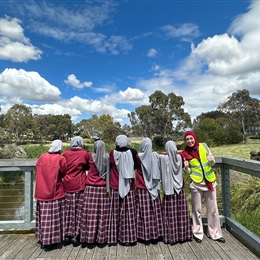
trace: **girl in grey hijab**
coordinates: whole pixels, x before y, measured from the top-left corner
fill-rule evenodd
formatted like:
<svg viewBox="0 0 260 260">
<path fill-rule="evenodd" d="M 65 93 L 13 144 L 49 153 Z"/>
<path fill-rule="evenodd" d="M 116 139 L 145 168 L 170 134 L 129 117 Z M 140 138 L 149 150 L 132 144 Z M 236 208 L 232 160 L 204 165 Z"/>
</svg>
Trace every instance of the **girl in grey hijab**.
<svg viewBox="0 0 260 260">
<path fill-rule="evenodd" d="M 84 199 L 82 212 L 81 225 L 80 242 L 90 244 L 96 243 L 101 244 L 107 243 L 108 236 L 110 204 L 110 199 L 107 193 L 108 192 L 107 188 L 110 185 L 107 185 L 109 174 L 110 167 L 109 156 L 110 155 L 106 154 L 105 143 L 101 140 L 99 140 L 94 143 L 94 151 L 90 155 L 89 166 L 90 166 L 86 180 L 86 187 L 84 193 Z"/>
<path fill-rule="evenodd" d="M 92 153 L 92 157 L 96 167 L 99 173 L 99 175 L 102 179 L 106 179 L 107 175 L 109 176 L 110 165 L 109 158 L 108 154 L 105 153 L 105 143 L 101 140 L 99 140 L 94 143 L 94 153 Z"/>
<path fill-rule="evenodd" d="M 162 211 L 164 230 L 164 242 L 167 243 L 174 244 L 180 242 L 188 241 L 192 240 L 192 231 L 191 226 L 190 215 L 188 209 L 187 201 L 185 193 L 183 186 L 182 165 L 182 158 L 178 153 L 176 144 L 172 141 L 168 141 L 165 146 L 166 154 L 159 154 L 159 164 L 162 183 L 163 196 L 162 205 Z"/>
<path fill-rule="evenodd" d="M 111 167 L 110 174 L 111 201 L 109 223 L 108 244 L 116 244 L 118 240 L 122 244 L 126 246 L 132 245 L 137 242 L 136 233 L 136 219 L 135 196 L 134 190 L 135 188 L 134 177 L 135 179 L 136 160 L 137 162 L 136 156 L 137 152 L 133 149 L 128 147 L 128 138 L 124 135 L 118 135 L 115 141 L 116 148 L 111 150 L 109 155 L 110 157 L 110 163 Z"/>
<path fill-rule="evenodd" d="M 159 238 L 163 236 L 163 230 L 161 209 L 159 193 L 160 187 L 160 178 L 158 153 L 152 151 L 152 142 L 150 138 L 146 137 L 147 138 L 143 138 L 138 156 L 138 165 L 136 175 L 136 200 L 137 222 L 137 238 L 142 242 L 146 244 L 152 243 L 156 243 Z"/>
</svg>

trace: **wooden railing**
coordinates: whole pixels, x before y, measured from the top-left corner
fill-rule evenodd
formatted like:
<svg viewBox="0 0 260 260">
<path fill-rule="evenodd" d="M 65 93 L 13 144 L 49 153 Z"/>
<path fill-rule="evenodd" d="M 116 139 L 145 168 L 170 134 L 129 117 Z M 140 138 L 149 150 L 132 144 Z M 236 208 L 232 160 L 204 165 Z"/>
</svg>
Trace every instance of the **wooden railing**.
<svg viewBox="0 0 260 260">
<path fill-rule="evenodd" d="M 238 172 L 245 173 L 260 178 L 260 162 L 252 160 L 247 160 L 230 157 L 216 157 L 216 163 L 214 167 L 221 169 L 222 193 L 223 209 L 223 213 L 220 217 L 220 220 L 224 227 L 248 247 L 251 251 L 260 256 L 260 238 L 239 223 L 231 217 L 230 194 L 230 170 L 234 170 Z M 24 194 L 24 213 L 23 220 L 18 220 L 0 221 L 0 230 L 16 230 L 33 229 L 35 226 L 35 222 L 33 216 L 33 173 L 35 170 L 36 159 L 20 159 L 18 160 L 11 159 L 7 160 L 0 160 L 0 172 L 21 171 L 25 173 L 25 179 L 24 183 L 25 187 Z M 206 216 L 204 216 L 202 221 L 206 222 Z"/>
</svg>

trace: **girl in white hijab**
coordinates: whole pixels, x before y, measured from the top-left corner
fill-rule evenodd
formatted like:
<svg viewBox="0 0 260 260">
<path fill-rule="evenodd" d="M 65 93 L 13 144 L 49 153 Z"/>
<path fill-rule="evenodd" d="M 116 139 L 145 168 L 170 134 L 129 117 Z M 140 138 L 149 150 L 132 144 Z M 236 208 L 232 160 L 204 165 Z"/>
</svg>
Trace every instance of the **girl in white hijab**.
<svg viewBox="0 0 260 260">
<path fill-rule="evenodd" d="M 127 246 L 135 244 L 137 240 L 136 233 L 136 226 L 135 195 L 134 191 L 135 187 L 134 178 L 135 178 L 136 160 L 136 156 L 137 152 L 133 149 L 128 147 L 128 138 L 124 135 L 118 135 L 115 142 L 116 148 L 111 150 L 109 155 L 110 157 L 110 164 L 111 168 L 110 173 L 111 202 L 110 209 L 108 244 L 113 245 L 119 241 L 123 245 Z"/>
<path fill-rule="evenodd" d="M 146 137 L 147 138 L 143 138 L 138 156 L 138 165 L 136 175 L 136 201 L 137 223 L 137 239 L 141 242 L 148 244 L 151 242 L 156 243 L 160 237 L 163 237 L 163 229 L 161 209 L 159 192 L 160 190 L 160 178 L 158 153 L 152 151 L 152 142 L 150 138 Z"/>
<path fill-rule="evenodd" d="M 159 154 L 159 163 L 162 185 L 163 194 L 162 207 L 162 211 L 164 230 L 164 242 L 168 244 L 168 243 L 173 244 L 180 242 L 188 241 L 192 240 L 192 233 L 190 215 L 188 209 L 187 201 L 185 193 L 183 186 L 182 165 L 182 157 L 178 154 L 176 145 L 174 141 L 169 141 L 165 144 L 166 154 Z"/>
<path fill-rule="evenodd" d="M 89 166 L 89 154 L 84 148 L 84 139 L 80 136 L 74 136 L 71 141 L 70 148 L 64 152 L 64 156 L 66 159 L 68 167 L 66 175 L 64 179 L 65 199 L 66 226 L 65 233 L 66 237 L 64 243 L 66 245 L 71 243 L 75 246 L 80 246 L 79 239 L 81 221 L 82 207 L 84 197 L 84 193 L 86 178 L 86 171 Z"/>
<path fill-rule="evenodd" d="M 46 251 L 50 251 L 59 243 L 64 239 L 65 233 L 65 213 L 64 209 L 65 203 L 65 196 L 63 180 L 67 172 L 67 163 L 65 157 L 61 155 L 63 147 L 61 140 L 54 140 L 51 145 L 48 151 L 40 156 L 36 164 L 36 175 L 35 192 L 34 197 L 37 201 L 36 208 L 36 221 L 35 236 L 39 239 L 42 248 Z"/>
</svg>

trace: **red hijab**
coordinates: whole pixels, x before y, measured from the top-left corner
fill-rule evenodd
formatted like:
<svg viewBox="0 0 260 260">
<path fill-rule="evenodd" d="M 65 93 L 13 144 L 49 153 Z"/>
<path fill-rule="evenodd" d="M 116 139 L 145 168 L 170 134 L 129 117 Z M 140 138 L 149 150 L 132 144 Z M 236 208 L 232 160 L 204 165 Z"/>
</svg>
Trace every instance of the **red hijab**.
<svg viewBox="0 0 260 260">
<path fill-rule="evenodd" d="M 189 147 L 187 144 L 184 149 L 181 153 L 181 155 L 185 160 L 189 161 L 194 158 L 200 160 L 199 150 L 199 143 L 197 138 L 194 132 L 192 131 L 186 131 L 184 134 L 184 141 L 186 137 L 186 136 L 190 135 L 194 137 L 195 143 L 193 147 Z M 205 182 L 208 188 L 212 191 L 214 191 L 213 185 L 205 179 Z"/>
<path fill-rule="evenodd" d="M 184 149 L 181 153 L 181 155 L 185 160 L 189 161 L 194 158 L 200 160 L 199 151 L 198 152 L 199 144 L 198 140 L 194 132 L 189 130 L 184 133 L 184 141 L 186 137 L 186 136 L 190 135 L 194 137 L 195 143 L 193 147 L 186 145 Z"/>
</svg>

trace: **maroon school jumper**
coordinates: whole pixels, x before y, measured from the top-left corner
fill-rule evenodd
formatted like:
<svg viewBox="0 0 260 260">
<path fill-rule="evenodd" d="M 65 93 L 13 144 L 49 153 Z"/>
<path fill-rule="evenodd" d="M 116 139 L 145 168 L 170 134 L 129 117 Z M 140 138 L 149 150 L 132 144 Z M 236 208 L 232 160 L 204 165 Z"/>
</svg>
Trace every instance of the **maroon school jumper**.
<svg viewBox="0 0 260 260">
<path fill-rule="evenodd" d="M 163 232 L 162 215 L 161 210 L 160 195 L 154 200 L 148 191 L 146 187 L 141 166 L 141 162 L 137 154 L 138 166 L 137 165 L 136 179 L 136 203 L 137 225 L 137 239 L 145 241 L 154 240 L 158 239 L 163 236 Z"/>
<path fill-rule="evenodd" d="M 96 242 L 100 244 L 103 244 L 107 242 L 108 230 L 108 224 L 110 208 L 110 199 L 107 193 L 106 186 L 106 180 L 102 179 L 99 174 L 92 157 L 92 153 L 90 153 L 89 166 L 90 166 L 86 180 L 86 185 L 84 193 L 84 201 L 82 210 L 80 231 L 80 241 L 81 243 L 85 242 L 90 244 Z"/>
<path fill-rule="evenodd" d="M 136 232 L 136 217 L 135 194 L 135 184 L 133 179 L 131 184 L 129 193 L 123 198 L 120 198 L 118 189 L 119 187 L 119 174 L 117 170 L 114 158 L 114 149 L 112 149 L 109 154 L 110 158 L 110 185 L 112 198 L 111 196 L 110 212 L 109 221 L 108 244 L 114 244 L 118 242 L 125 243 L 133 243 L 137 241 Z"/>
<path fill-rule="evenodd" d="M 65 196 L 63 184 L 62 179 L 65 175 L 67 170 L 67 165 L 65 157 L 64 157 L 58 153 L 49 153 L 47 152 L 40 156 L 36 164 L 36 175 L 35 194 L 34 198 L 37 200 L 36 213 L 36 227 L 35 231 L 36 237 L 41 241 L 42 245 L 49 245 L 61 242 L 64 238 L 64 226 L 65 222 L 64 205 L 64 196 Z"/>
<path fill-rule="evenodd" d="M 71 148 L 63 153 L 67 161 L 67 166 L 68 168 L 67 173 L 64 179 L 65 199 L 65 212 L 66 216 L 65 220 L 65 237 L 76 237 L 79 233 L 81 217 L 81 213 L 83 200 L 83 195 L 85 187 L 86 177 L 86 170 L 88 169 L 89 153 L 82 148 Z"/>
</svg>

